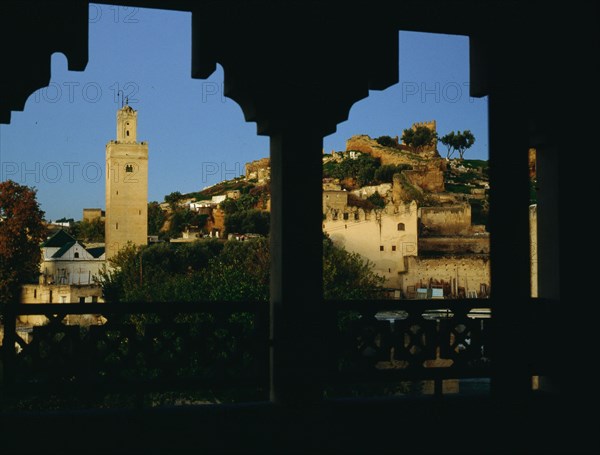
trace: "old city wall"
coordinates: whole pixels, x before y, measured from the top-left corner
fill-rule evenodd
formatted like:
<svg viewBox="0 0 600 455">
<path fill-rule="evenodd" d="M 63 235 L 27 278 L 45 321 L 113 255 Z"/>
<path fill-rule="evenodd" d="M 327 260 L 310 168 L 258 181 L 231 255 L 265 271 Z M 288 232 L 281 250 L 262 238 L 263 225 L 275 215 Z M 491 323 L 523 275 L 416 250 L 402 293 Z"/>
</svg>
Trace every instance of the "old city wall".
<svg viewBox="0 0 600 455">
<path fill-rule="evenodd" d="M 448 237 L 420 237 L 418 243 L 419 250 L 421 254 L 426 255 L 429 253 L 458 254 L 489 254 L 490 248 L 489 236 L 485 235 L 474 235 L 472 236 Z"/>
<path fill-rule="evenodd" d="M 413 166 L 413 170 L 407 170 L 402 172 L 411 184 L 416 185 L 427 191 L 436 192 L 441 192 L 445 191 L 444 180 L 444 174 L 446 163 L 442 159 L 433 157 L 427 160 L 406 151 L 406 146 L 399 144 L 400 150 L 396 151 L 390 150 L 378 144 L 377 141 L 371 138 L 367 135 L 356 135 L 347 140 L 346 145 L 346 151 L 357 150 L 380 159 L 382 165 L 396 165 L 407 164 Z"/>
<path fill-rule="evenodd" d="M 386 279 L 386 287 L 399 288 L 399 272 L 403 272 L 405 264 L 404 257 L 418 254 L 417 235 L 417 206 L 415 202 L 408 204 L 403 204 L 396 207 L 389 205 L 383 210 L 365 210 L 355 207 L 348 207 L 343 211 L 329 209 L 323 222 L 323 229 L 329 236 L 334 243 L 360 255 L 373 263 L 375 272 Z"/>
<path fill-rule="evenodd" d="M 427 287 L 429 283 L 436 284 L 443 282 L 449 284 L 450 293 L 456 295 L 464 291 L 466 296 L 470 296 L 485 297 L 490 291 L 490 262 L 487 256 L 463 256 L 457 255 L 442 257 L 407 257 L 407 272 L 401 275 L 401 288 L 405 296 L 409 295 L 411 291 L 408 287 Z"/>
<path fill-rule="evenodd" d="M 363 152 L 381 160 L 381 164 L 384 165 L 415 164 L 415 158 L 399 152 L 394 152 L 387 150 L 367 135 L 354 135 L 346 141 L 346 151 L 355 150 Z"/>
<path fill-rule="evenodd" d="M 471 233 L 471 207 L 468 203 L 462 205 L 435 207 L 423 207 L 419 209 L 420 215 L 420 222 L 423 233 L 431 235 L 463 235 Z"/>
</svg>

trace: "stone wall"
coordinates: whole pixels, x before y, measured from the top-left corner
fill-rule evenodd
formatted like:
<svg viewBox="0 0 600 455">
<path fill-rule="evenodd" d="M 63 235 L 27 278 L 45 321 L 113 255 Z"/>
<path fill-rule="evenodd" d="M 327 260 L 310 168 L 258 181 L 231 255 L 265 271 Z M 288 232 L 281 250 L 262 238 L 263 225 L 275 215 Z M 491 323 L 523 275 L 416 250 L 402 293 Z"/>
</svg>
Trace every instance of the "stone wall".
<svg viewBox="0 0 600 455">
<path fill-rule="evenodd" d="M 444 175 L 445 163 L 441 160 L 432 160 L 426 164 L 419 166 L 412 170 L 404 170 L 403 173 L 411 184 L 418 186 L 424 190 L 436 193 L 445 192 L 445 180 Z"/>
<path fill-rule="evenodd" d="M 489 235 L 475 235 L 471 236 L 449 237 L 420 237 L 418 241 L 419 250 L 422 255 L 427 255 L 428 253 L 445 254 L 489 254 L 490 248 Z"/>
<path fill-rule="evenodd" d="M 412 154 L 400 151 L 391 151 L 378 144 L 376 140 L 367 135 L 354 135 L 346 141 L 346 151 L 357 150 L 370 155 L 381 160 L 382 165 L 414 164 L 416 157 Z"/>
<path fill-rule="evenodd" d="M 365 186 L 358 189 L 352 191 L 352 195 L 353 194 L 363 199 L 365 199 L 371 196 L 377 192 L 380 196 L 385 197 L 388 199 L 390 198 L 392 189 L 392 183 L 382 183 L 384 184 L 369 186 Z"/>
<path fill-rule="evenodd" d="M 102 288 L 98 285 L 68 285 L 46 284 L 24 284 L 21 289 L 21 303 L 25 304 L 62 303 L 79 303 L 83 298 L 83 303 L 104 302 L 102 295 Z M 47 317 L 39 315 L 23 315 L 18 318 L 20 323 L 32 325 L 42 325 L 47 322 Z"/>
<path fill-rule="evenodd" d="M 444 180 L 444 172 L 446 168 L 446 162 L 438 157 L 433 156 L 426 160 L 422 157 L 408 150 L 406 146 L 400 145 L 399 150 L 395 150 L 383 147 L 367 135 L 355 135 L 346 141 L 346 150 L 358 150 L 380 159 L 382 165 L 409 165 L 413 167 L 413 170 L 407 171 L 403 171 L 409 182 L 420 187 L 425 190 L 438 193 L 445 191 Z"/>
<path fill-rule="evenodd" d="M 105 215 L 105 211 L 99 208 L 84 208 L 83 211 L 82 221 L 90 222 L 96 219 L 101 218 L 99 219 L 104 219 Z"/>
<path fill-rule="evenodd" d="M 456 235 L 467 235 L 471 233 L 471 207 L 469 203 L 460 205 L 436 207 L 423 207 L 419 209 L 419 215 L 422 234 L 435 235 L 443 235 L 447 236 Z"/>
<path fill-rule="evenodd" d="M 347 207 L 343 210 L 327 210 L 323 225 L 323 229 L 335 244 L 342 246 L 348 251 L 357 253 L 374 264 L 374 272 L 386 278 L 385 287 L 399 288 L 399 273 L 405 271 L 404 257 L 418 255 L 417 232 L 417 202 L 412 203 L 399 205 L 389 204 L 382 210 L 366 210 L 356 207 Z"/>
<path fill-rule="evenodd" d="M 348 201 L 348 194 L 346 191 L 338 190 L 323 190 L 322 194 L 323 200 L 322 205 L 324 214 L 329 209 L 343 210 L 346 206 Z"/>
<path fill-rule="evenodd" d="M 445 296 L 455 296 L 488 297 L 490 288 L 490 262 L 489 257 L 472 255 L 468 256 L 454 255 L 443 257 L 407 257 L 407 271 L 401 275 L 401 288 L 405 298 L 410 298 L 413 291 L 420 287 L 426 287 L 430 284 L 438 285 L 446 284 Z"/>
</svg>

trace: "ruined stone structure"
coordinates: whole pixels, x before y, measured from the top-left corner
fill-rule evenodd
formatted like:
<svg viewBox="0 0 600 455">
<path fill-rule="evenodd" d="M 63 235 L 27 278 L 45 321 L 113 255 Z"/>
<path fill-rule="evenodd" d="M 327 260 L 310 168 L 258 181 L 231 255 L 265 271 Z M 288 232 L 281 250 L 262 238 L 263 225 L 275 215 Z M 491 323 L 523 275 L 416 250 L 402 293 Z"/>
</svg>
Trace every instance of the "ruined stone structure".
<svg viewBox="0 0 600 455">
<path fill-rule="evenodd" d="M 346 151 L 359 151 L 380 159 L 381 165 L 408 165 L 412 166 L 412 170 L 406 170 L 402 172 L 410 183 L 426 191 L 437 193 L 445 191 L 444 180 L 444 172 L 446 169 L 446 161 L 440 158 L 436 151 L 435 147 L 426 148 L 424 154 L 415 154 L 407 145 L 399 144 L 397 149 L 382 146 L 374 139 L 367 135 L 354 135 L 346 141 Z M 430 127 L 435 129 L 435 121 L 422 123 L 413 124 L 413 128 L 419 125 Z"/>
<path fill-rule="evenodd" d="M 466 203 L 449 206 L 433 207 L 420 207 L 419 212 L 420 224 L 422 233 L 430 235 L 440 235 L 444 236 L 451 235 L 467 235 L 472 232 L 471 219 L 471 205 Z"/>
<path fill-rule="evenodd" d="M 414 165 L 412 170 L 404 170 L 402 172 L 410 183 L 417 186 L 426 191 L 434 193 L 445 192 L 444 175 L 446 164 L 443 160 L 437 159 L 436 160 L 432 160 L 419 165 Z"/>
<path fill-rule="evenodd" d="M 382 165 L 414 164 L 416 156 L 405 149 L 401 149 L 392 151 L 389 148 L 381 146 L 376 140 L 367 135 L 355 135 L 346 140 L 346 151 L 359 151 L 370 155 L 376 158 L 380 158 Z"/>
<path fill-rule="evenodd" d="M 136 138 L 137 122 L 137 112 L 131 107 L 126 105 L 117 111 L 117 139 L 106 144 L 106 218 L 105 222 L 106 232 L 106 258 L 109 259 L 130 242 L 137 245 L 147 245 L 148 168 L 148 144 L 144 142 L 138 142 Z"/>
<path fill-rule="evenodd" d="M 254 179 L 260 184 L 265 183 L 269 180 L 270 176 L 270 158 L 263 158 L 245 164 L 245 175 L 247 180 Z"/>
<path fill-rule="evenodd" d="M 439 156 L 437 149 L 437 140 L 432 145 L 424 146 L 420 153 L 421 154 L 431 158 Z M 429 129 L 436 133 L 436 120 L 431 121 L 419 122 L 413 124 L 411 127 L 412 130 L 416 130 L 419 127 L 424 127 Z"/>
</svg>

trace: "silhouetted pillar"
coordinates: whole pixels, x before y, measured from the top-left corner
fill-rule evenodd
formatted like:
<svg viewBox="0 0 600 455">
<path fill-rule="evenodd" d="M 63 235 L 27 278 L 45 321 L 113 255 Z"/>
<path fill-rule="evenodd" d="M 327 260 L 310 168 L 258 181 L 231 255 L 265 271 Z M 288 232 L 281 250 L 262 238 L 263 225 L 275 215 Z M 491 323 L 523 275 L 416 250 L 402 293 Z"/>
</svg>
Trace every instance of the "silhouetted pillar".
<svg viewBox="0 0 600 455">
<path fill-rule="evenodd" d="M 559 236 L 559 211 L 558 175 L 559 163 L 558 150 L 554 147 L 539 147 L 536 154 L 536 166 L 537 188 L 536 192 L 538 229 L 537 235 L 538 273 L 538 297 L 552 301 L 557 302 L 560 297 Z"/>
<path fill-rule="evenodd" d="M 322 395 L 322 327 L 324 314 L 322 308 L 322 137 L 319 131 L 301 124 L 281 131 L 271 137 L 271 262 L 271 400 L 278 403 L 293 404 L 305 404 L 320 399 Z"/>
<path fill-rule="evenodd" d="M 13 384 L 15 379 L 16 356 L 15 345 L 17 340 L 16 335 L 16 319 L 18 300 L 16 301 L 0 302 L 4 304 L 2 310 L 2 321 L 4 334 L 3 335 L 1 351 L 2 359 L 2 382 L 5 387 Z M 21 288 L 19 284 L 15 287 L 14 285 L 11 293 L 18 299 L 20 295 Z"/>
<path fill-rule="evenodd" d="M 352 10 L 318 2 L 307 5 L 281 2 L 277 4 L 244 2 L 226 8 L 227 2 L 217 2 L 197 9 L 192 13 L 192 77 L 207 78 L 220 63 L 224 70 L 224 94 L 239 104 L 246 120 L 256 122 L 258 134 L 270 136 L 271 142 L 271 300 L 270 395 L 273 402 L 284 405 L 306 405 L 322 399 L 326 347 L 323 342 L 324 326 L 331 333 L 336 327 L 330 323 L 326 325 L 322 291 L 322 137 L 334 132 L 337 124 L 347 119 L 352 103 L 368 96 L 368 90 L 383 90 L 398 81 L 398 30 L 376 11 Z M 341 33 L 330 24 L 354 23 L 356 16 L 361 18 L 361 33 Z M 359 56 L 367 56 L 373 64 L 352 64 Z"/>
<path fill-rule="evenodd" d="M 493 335 L 491 346 L 492 368 L 492 392 L 496 397 L 508 401 L 518 400 L 531 391 L 531 377 L 528 371 L 530 324 L 530 264 L 528 135 L 524 104 L 514 88 L 494 91 L 489 97 L 489 126 L 490 194 L 491 290 Z"/>
</svg>

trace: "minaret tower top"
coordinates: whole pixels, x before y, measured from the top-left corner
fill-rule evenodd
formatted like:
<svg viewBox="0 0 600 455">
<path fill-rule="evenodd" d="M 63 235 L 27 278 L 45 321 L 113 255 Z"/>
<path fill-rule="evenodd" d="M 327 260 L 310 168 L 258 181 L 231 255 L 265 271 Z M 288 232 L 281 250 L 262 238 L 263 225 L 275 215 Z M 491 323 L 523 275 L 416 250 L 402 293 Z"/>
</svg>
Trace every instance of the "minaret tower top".
<svg viewBox="0 0 600 455">
<path fill-rule="evenodd" d="M 130 106 L 126 104 L 117 111 L 117 132 L 116 139 L 118 143 L 136 143 L 137 125 L 137 111 Z"/>
</svg>

